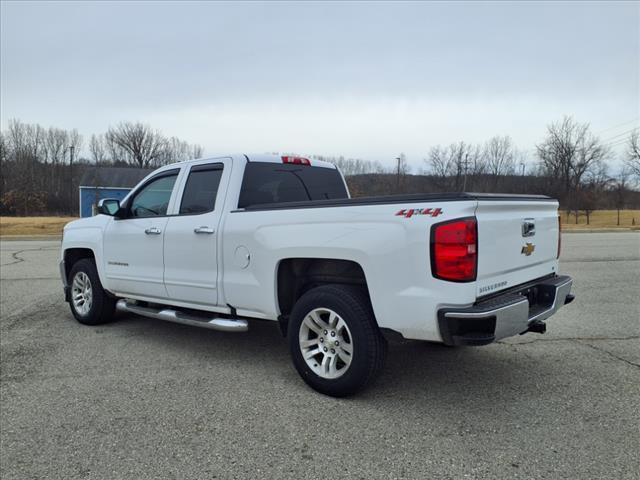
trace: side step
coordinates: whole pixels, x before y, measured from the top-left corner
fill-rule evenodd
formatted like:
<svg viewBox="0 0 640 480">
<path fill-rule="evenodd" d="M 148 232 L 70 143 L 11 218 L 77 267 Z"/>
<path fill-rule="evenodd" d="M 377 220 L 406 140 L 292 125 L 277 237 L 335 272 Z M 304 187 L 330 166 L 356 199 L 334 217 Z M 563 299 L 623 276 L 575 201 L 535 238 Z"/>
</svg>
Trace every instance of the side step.
<svg viewBox="0 0 640 480">
<path fill-rule="evenodd" d="M 116 306 L 117 310 L 137 314 L 143 316 L 171 322 L 228 332 L 244 332 L 248 331 L 248 323 L 246 319 L 232 318 L 210 317 L 194 315 L 169 308 L 163 307 L 159 309 L 137 305 L 122 299 L 117 302 Z"/>
</svg>

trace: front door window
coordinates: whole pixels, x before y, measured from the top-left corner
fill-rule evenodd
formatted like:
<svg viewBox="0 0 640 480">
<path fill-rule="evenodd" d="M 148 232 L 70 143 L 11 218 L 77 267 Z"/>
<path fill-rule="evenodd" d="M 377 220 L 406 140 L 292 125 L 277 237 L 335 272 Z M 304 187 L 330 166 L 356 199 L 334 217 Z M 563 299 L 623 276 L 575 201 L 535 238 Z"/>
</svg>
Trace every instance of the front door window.
<svg viewBox="0 0 640 480">
<path fill-rule="evenodd" d="M 130 210 L 131 217 L 143 217 L 166 216 L 169 203 L 174 185 L 177 178 L 177 173 L 174 174 L 164 175 L 159 178 L 153 180 L 143 187 L 140 191 L 136 193 L 132 200 Z"/>
</svg>

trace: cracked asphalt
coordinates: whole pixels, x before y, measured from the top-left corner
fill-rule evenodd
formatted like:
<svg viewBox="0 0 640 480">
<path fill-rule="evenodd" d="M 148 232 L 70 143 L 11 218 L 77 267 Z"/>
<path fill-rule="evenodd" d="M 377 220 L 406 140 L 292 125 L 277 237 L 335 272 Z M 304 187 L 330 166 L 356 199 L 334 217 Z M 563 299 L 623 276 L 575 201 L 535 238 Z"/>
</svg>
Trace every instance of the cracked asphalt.
<svg viewBox="0 0 640 480">
<path fill-rule="evenodd" d="M 344 478 L 639 479 L 640 466 L 640 235 L 636 233 L 564 234 L 561 271 L 573 276 L 577 300 L 549 320 L 546 335 L 529 334 L 479 348 L 453 348 L 391 338 L 388 361 L 379 381 L 358 397 L 338 400 L 314 393 L 301 382 L 290 363 L 285 345 L 275 325 L 255 320 L 246 334 L 221 333 L 124 315 L 116 323 L 92 328 L 76 323 L 63 300 L 57 269 L 58 241 L 0 241 L 0 478 L 5 479 L 73 479 Z"/>
</svg>

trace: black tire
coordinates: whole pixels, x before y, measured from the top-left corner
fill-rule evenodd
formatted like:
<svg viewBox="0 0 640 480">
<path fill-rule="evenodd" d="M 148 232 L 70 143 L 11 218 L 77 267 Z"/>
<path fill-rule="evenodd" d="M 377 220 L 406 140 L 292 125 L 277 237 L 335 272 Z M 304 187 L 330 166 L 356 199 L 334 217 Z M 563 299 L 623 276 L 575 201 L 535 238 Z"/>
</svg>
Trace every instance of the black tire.
<svg viewBox="0 0 640 480">
<path fill-rule="evenodd" d="M 334 285 L 325 285 L 313 289 L 305 293 L 296 303 L 290 316 L 288 327 L 288 341 L 293 363 L 296 369 L 305 382 L 318 392 L 335 397 L 342 397 L 352 395 L 363 389 L 375 379 L 382 369 L 386 353 L 386 342 L 379 329 L 367 294 L 364 289 L 352 286 Z M 352 338 L 353 352 L 350 365 L 342 376 L 332 379 L 323 378 L 314 372 L 304 359 L 299 340 L 300 330 L 305 317 L 312 311 L 319 308 L 330 309 L 341 317 L 347 325 Z"/>
<path fill-rule="evenodd" d="M 98 325 L 112 321 L 115 315 L 116 299 L 105 292 L 100 281 L 94 261 L 91 259 L 85 258 L 76 262 L 72 267 L 68 279 L 71 290 L 70 308 L 72 313 L 78 322 L 87 325 Z M 73 283 L 76 276 L 80 272 L 84 273 L 89 279 L 91 284 L 92 296 L 91 306 L 86 314 L 77 311 L 73 301 Z"/>
</svg>

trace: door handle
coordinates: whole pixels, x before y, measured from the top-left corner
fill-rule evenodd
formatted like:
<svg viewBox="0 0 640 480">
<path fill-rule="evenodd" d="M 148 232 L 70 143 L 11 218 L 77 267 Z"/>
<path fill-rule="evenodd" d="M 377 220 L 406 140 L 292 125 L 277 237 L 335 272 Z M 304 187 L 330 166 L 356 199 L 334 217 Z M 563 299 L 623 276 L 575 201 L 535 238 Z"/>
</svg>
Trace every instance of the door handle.
<svg viewBox="0 0 640 480">
<path fill-rule="evenodd" d="M 205 226 L 201 226 L 194 229 L 194 233 L 199 234 L 214 234 L 215 232 L 216 231 L 212 228 Z"/>
<path fill-rule="evenodd" d="M 145 230 L 145 234 L 150 235 L 157 235 L 161 234 L 161 230 L 159 228 L 155 227 L 151 227 L 146 229 Z"/>
</svg>

